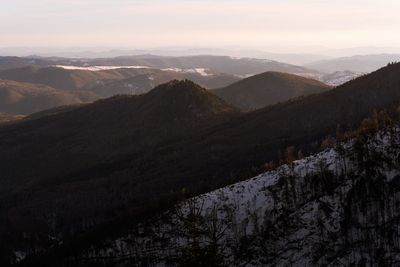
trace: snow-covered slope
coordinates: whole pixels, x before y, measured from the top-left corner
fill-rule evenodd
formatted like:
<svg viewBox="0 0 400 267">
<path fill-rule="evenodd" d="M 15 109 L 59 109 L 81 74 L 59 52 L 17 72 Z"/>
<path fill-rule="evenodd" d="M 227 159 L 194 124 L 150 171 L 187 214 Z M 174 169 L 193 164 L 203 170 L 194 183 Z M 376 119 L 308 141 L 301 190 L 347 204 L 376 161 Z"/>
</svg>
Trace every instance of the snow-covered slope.
<svg viewBox="0 0 400 267">
<path fill-rule="evenodd" d="M 365 73 L 360 72 L 346 71 L 339 71 L 332 73 L 323 75 L 320 79 L 322 81 L 329 85 L 336 86 L 338 86 L 357 78 L 365 74 Z"/>
<path fill-rule="evenodd" d="M 131 233 L 115 240 L 110 240 L 101 247 L 92 247 L 81 257 L 91 261 L 113 261 L 122 266 L 128 263 L 149 266 L 172 266 L 179 265 L 188 266 L 196 262 L 206 262 L 207 266 L 218 266 L 222 264 L 230 266 L 339 266 L 343 265 L 368 266 L 380 265 L 385 266 L 400 264 L 400 226 L 399 222 L 400 210 L 400 168 L 399 164 L 400 146 L 400 133 L 398 127 L 388 127 L 378 132 L 365 132 L 344 143 L 337 143 L 335 147 L 309 157 L 292 162 L 248 180 L 190 199 L 180 204 L 176 208 L 132 229 Z"/>
<path fill-rule="evenodd" d="M 346 71 L 338 71 L 330 73 L 297 73 L 297 75 L 302 76 L 308 78 L 310 78 L 323 82 L 328 85 L 334 86 L 338 86 L 357 78 L 367 73 L 350 71 L 344 70 Z"/>
</svg>

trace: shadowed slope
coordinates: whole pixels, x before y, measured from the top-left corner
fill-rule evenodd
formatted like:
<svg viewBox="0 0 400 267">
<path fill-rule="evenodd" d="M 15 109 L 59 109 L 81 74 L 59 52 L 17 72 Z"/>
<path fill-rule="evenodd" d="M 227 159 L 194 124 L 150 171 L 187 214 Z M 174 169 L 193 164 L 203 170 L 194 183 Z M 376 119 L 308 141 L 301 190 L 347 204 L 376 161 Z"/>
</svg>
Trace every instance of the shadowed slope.
<svg viewBox="0 0 400 267">
<path fill-rule="evenodd" d="M 242 80 L 224 88 L 213 90 L 214 93 L 229 103 L 242 109 L 246 110 L 257 109 L 301 96 L 324 92 L 330 89 L 331 87 L 318 81 L 286 73 L 272 72 L 268 72 L 250 77 Z"/>
<path fill-rule="evenodd" d="M 0 80 L 0 112 L 3 112 L 13 114 L 22 114 L 26 115 L 43 110 L 59 106 L 82 102 L 82 101 L 90 99 L 89 95 L 66 92 L 61 90 L 58 90 L 48 86 L 38 84 L 24 83 L 4 80 Z"/>
</svg>

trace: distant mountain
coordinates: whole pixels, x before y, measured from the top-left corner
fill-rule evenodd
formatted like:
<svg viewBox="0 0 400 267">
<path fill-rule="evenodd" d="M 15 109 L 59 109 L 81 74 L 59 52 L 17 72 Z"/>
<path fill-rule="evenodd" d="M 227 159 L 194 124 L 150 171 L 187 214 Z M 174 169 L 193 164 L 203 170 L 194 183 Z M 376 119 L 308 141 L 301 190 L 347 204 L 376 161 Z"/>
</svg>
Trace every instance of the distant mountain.
<svg viewBox="0 0 400 267">
<path fill-rule="evenodd" d="M 331 87 L 321 82 L 303 77 L 285 73 L 273 72 L 268 72 L 253 76 L 235 83 L 224 88 L 211 91 L 227 102 L 244 110 L 258 109 L 263 107 L 292 99 L 301 96 L 324 92 L 330 89 Z"/>
<path fill-rule="evenodd" d="M 156 86 L 176 79 L 182 80 L 189 79 L 208 89 L 229 85 L 241 79 L 232 75 L 220 74 L 203 75 L 196 72 L 192 73 L 169 70 L 162 70 L 152 69 L 147 73 L 133 76 L 125 79 L 109 80 L 104 81 L 100 80 L 83 87 L 82 90 L 89 91 L 101 97 L 109 97 L 116 94 L 142 94 L 148 92 Z"/>
<path fill-rule="evenodd" d="M 46 66 L 50 63 L 48 61 L 33 57 L 25 57 L 5 56 L 0 56 L 0 71 L 8 69 L 19 68 L 24 67 L 30 65 Z"/>
<path fill-rule="evenodd" d="M 176 79 L 190 79 L 208 88 L 215 88 L 228 85 L 239 80 L 236 76 L 226 74 L 204 73 L 202 69 L 185 70 L 179 69 L 168 69 L 132 68 L 114 68 L 94 71 L 86 69 L 73 69 L 58 67 L 42 67 L 33 65 L 25 67 L 0 71 L 0 78 L 5 79 L 39 84 L 43 84 L 67 91 L 90 91 L 94 93 L 99 93 L 98 97 L 108 97 L 117 94 L 135 94 L 147 92 L 158 85 Z"/>
<path fill-rule="evenodd" d="M 206 55 L 194 56 L 190 56 L 172 57 L 152 55 L 136 55 L 134 56 L 123 56 L 111 58 L 82 58 L 78 59 L 60 58 L 56 57 L 52 58 L 39 58 L 43 61 L 47 62 L 48 66 L 60 65 L 81 67 L 102 66 L 117 66 L 121 67 L 126 66 L 138 66 L 157 69 L 178 69 L 187 70 L 203 68 L 208 70 L 212 73 L 222 73 L 241 76 L 249 75 L 253 75 L 268 71 L 275 71 L 291 73 L 315 73 L 315 71 L 302 67 L 271 60 L 265 59 L 246 58 L 223 56 L 210 56 Z"/>
<path fill-rule="evenodd" d="M 125 56 L 106 58 L 79 58 L 45 57 L 0 57 L 0 70 L 22 67 L 30 65 L 37 65 L 43 67 L 47 67 L 59 65 L 82 67 L 101 66 L 108 67 L 106 66 L 126 67 L 130 66 L 143 67 L 157 69 L 167 69 L 167 68 L 188 70 L 201 68 L 206 69 L 215 74 L 225 73 L 225 74 L 242 76 L 259 74 L 268 71 L 275 71 L 291 73 L 316 73 L 316 71 L 303 67 L 266 59 L 260 59 L 243 57 L 215 56 L 207 55 L 171 57 L 144 54 L 144 55 Z"/>
<path fill-rule="evenodd" d="M 101 98 L 110 97 L 119 94 L 142 94 L 148 92 L 156 86 L 175 79 L 191 79 L 208 88 L 214 88 L 228 85 L 239 80 L 239 78 L 232 75 L 220 74 L 206 74 L 195 72 L 188 72 L 176 70 L 169 70 L 125 68 L 112 69 L 96 71 L 69 69 L 54 67 L 26 66 L 25 67 L 0 71 L 0 79 L 8 79 L 6 80 L 0 80 L 0 112 L 4 112 L 14 114 L 24 114 L 26 115 L 55 107 L 93 101 Z"/>
<path fill-rule="evenodd" d="M 349 57 L 345 57 L 328 60 L 319 61 L 312 63 L 306 65 L 306 67 L 314 69 L 323 72 L 328 72 L 330 73 L 338 71 L 347 71 L 360 72 L 365 73 L 374 71 L 385 66 L 389 63 L 396 62 L 400 62 L 400 54 L 377 54 L 375 55 L 360 55 Z"/>
<path fill-rule="evenodd" d="M 343 48 L 335 49 L 321 50 L 320 53 L 327 55 L 331 57 L 350 57 L 356 55 L 363 55 L 384 54 L 399 54 L 400 52 L 400 47 L 389 47 L 367 46 L 360 46 L 362 47 L 357 47 Z"/>
<path fill-rule="evenodd" d="M 334 86 L 342 85 L 343 84 L 359 77 L 367 73 L 348 71 L 337 71 L 337 72 L 326 74 L 321 75 L 319 78 L 320 80 L 329 85 Z"/>
<path fill-rule="evenodd" d="M 13 48 L 0 48 L 0 55 L 14 55 L 24 57 L 24 56 L 35 55 L 42 57 L 54 57 L 77 58 L 109 58 L 130 55 L 144 55 L 148 54 L 173 57 L 187 56 L 206 55 L 223 56 L 242 57 L 268 59 L 291 64 L 300 65 L 327 58 L 327 56 L 315 54 L 297 53 L 273 53 L 260 50 L 241 48 L 234 49 L 222 48 L 183 48 L 185 47 L 175 48 L 143 49 L 136 49 L 132 50 L 128 49 L 106 48 L 101 48 L 103 49 L 93 47 L 83 48 L 70 48 L 58 49 L 47 47 L 49 48 L 30 48 L 17 47 Z"/>
<path fill-rule="evenodd" d="M 313 72 L 312 70 L 302 67 L 265 59 L 243 58 L 236 58 L 225 56 L 197 56 L 175 57 L 166 57 L 147 55 L 143 55 L 141 56 L 128 56 L 105 59 L 95 59 L 87 60 L 80 63 L 91 65 L 131 65 L 148 66 L 148 67 L 161 69 L 166 68 L 178 68 L 182 69 L 205 68 L 214 73 L 224 73 L 234 75 L 253 75 L 268 71 L 275 71 L 291 73 L 304 73 Z"/>
<path fill-rule="evenodd" d="M 41 67 L 32 65 L 20 68 L 0 71 L 0 78 L 10 80 L 47 85 L 59 89 L 70 91 L 78 90 L 87 85 L 98 81 L 122 79 L 148 72 L 146 69 L 116 69 L 100 71 L 78 70 L 71 70 L 54 67 Z"/>
<path fill-rule="evenodd" d="M 45 263 L 59 263 L 63 258 L 80 262 L 76 256 L 82 251 L 95 250 L 97 245 L 115 233 L 127 233 L 134 222 L 142 222 L 146 226 L 145 220 L 185 198 L 210 191 L 262 172 L 266 162 L 282 159 L 282 155 L 288 146 L 294 146 L 306 153 L 316 150 L 327 135 L 333 135 L 340 129 L 344 130 L 357 126 L 376 109 L 397 109 L 400 97 L 400 64 L 394 64 L 323 93 L 307 96 L 247 113 L 241 113 L 211 93 L 190 82 L 174 82 L 160 86 L 146 94 L 138 96 L 119 96 L 72 108 L 59 113 L 52 113 L 5 126 L 0 126 L 0 194 L 1 198 L 0 218 L 7 218 L 0 224 L 1 258 L 4 262 L 10 262 L 18 255 L 38 255 L 26 260 L 41 260 Z"/>
<path fill-rule="evenodd" d="M 0 112 L 8 113 L 18 115 L 16 114 L 26 115 L 43 110 L 59 106 L 77 103 L 87 100 L 94 100 L 89 93 L 84 93 L 80 94 L 76 93 L 71 93 L 60 90 L 58 90 L 48 86 L 37 84 L 26 83 L 4 80 L 0 80 Z"/>
</svg>

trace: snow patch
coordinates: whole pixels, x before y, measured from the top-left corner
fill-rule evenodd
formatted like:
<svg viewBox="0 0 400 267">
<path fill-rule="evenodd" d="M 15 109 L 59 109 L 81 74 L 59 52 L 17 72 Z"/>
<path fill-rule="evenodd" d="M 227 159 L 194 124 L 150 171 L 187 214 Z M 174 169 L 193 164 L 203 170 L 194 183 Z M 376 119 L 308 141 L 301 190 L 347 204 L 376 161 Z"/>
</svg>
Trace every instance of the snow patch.
<svg viewBox="0 0 400 267">
<path fill-rule="evenodd" d="M 146 66 L 135 66 L 137 65 L 131 66 L 86 66 L 82 67 L 78 66 L 58 65 L 54 65 L 53 67 L 64 68 L 62 69 L 73 70 L 83 70 L 96 71 L 109 70 L 126 68 L 129 69 L 150 69 L 150 67 Z"/>
</svg>

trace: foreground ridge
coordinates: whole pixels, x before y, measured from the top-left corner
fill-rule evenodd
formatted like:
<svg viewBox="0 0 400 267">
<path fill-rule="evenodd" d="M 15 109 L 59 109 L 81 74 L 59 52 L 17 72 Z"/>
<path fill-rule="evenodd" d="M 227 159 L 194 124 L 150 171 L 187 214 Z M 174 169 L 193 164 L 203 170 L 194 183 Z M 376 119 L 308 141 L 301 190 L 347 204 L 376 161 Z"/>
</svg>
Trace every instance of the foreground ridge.
<svg viewBox="0 0 400 267">
<path fill-rule="evenodd" d="M 237 266 L 318 266 L 322 265 L 329 266 L 356 264 L 376 264 L 391 265 L 400 262 L 399 213 L 396 207 L 400 202 L 400 166 L 398 160 L 400 149 L 400 131 L 398 127 L 389 127 L 374 133 L 365 133 L 320 153 L 285 165 L 245 181 L 187 200 L 150 223 L 141 224 L 128 235 L 110 242 L 101 250 L 93 248 L 82 257 L 87 260 L 130 261 L 157 266 L 170 266 L 191 264 L 197 261 L 205 261 L 209 264 Z"/>
</svg>

